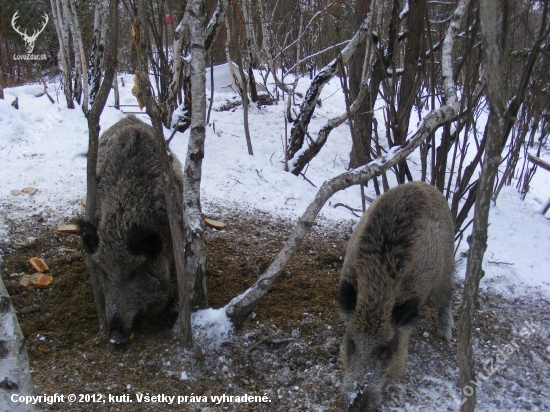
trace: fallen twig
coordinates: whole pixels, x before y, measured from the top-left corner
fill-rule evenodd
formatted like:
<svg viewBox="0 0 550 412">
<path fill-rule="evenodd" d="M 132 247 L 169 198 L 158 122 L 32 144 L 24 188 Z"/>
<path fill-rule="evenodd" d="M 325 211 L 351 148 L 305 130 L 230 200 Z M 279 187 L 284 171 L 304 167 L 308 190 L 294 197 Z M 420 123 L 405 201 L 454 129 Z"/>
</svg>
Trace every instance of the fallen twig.
<svg viewBox="0 0 550 412">
<path fill-rule="evenodd" d="M 267 341 L 272 339 L 280 334 L 280 331 L 278 331 L 261 339 L 250 347 L 247 352 L 248 354 L 250 353 L 256 348 Z"/>
</svg>

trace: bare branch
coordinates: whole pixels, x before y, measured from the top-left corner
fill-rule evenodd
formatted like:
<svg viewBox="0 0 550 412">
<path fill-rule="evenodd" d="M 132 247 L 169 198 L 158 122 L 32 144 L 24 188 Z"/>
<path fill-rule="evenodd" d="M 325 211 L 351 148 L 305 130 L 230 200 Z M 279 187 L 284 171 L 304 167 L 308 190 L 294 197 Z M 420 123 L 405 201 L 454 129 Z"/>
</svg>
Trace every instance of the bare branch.
<svg viewBox="0 0 550 412">
<path fill-rule="evenodd" d="M 337 58 L 335 58 L 316 75 L 311 84 L 301 105 L 299 114 L 295 121 L 291 133 L 290 145 L 287 151 L 287 156 L 290 160 L 302 146 L 307 129 L 315 108 L 316 102 L 323 88 L 328 82 L 337 72 L 338 67 Z M 347 64 L 354 53 L 370 31 L 372 16 L 372 11 L 369 12 L 360 27 L 346 47 L 341 52 L 343 64 Z"/>
<path fill-rule="evenodd" d="M 316 18 L 325 12 L 333 3 L 329 3 L 325 8 L 316 12 L 314 16 L 312 16 L 310 20 L 304 28 L 300 36 L 295 40 L 279 52 L 274 58 L 276 59 L 280 57 L 284 52 L 293 46 L 300 41 Z M 296 65 L 292 67 L 296 67 Z"/>
</svg>

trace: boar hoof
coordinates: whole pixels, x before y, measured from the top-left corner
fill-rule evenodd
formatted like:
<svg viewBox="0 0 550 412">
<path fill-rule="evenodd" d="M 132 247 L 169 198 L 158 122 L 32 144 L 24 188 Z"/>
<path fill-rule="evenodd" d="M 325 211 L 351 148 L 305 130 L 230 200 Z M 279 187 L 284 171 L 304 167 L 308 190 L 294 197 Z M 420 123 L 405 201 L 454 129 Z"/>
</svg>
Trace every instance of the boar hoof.
<svg viewBox="0 0 550 412">
<path fill-rule="evenodd" d="M 116 345 L 120 345 L 129 343 L 131 341 L 131 337 L 133 337 L 133 333 L 129 336 L 124 336 L 120 331 L 116 330 L 111 332 L 110 338 L 109 342 Z"/>
</svg>

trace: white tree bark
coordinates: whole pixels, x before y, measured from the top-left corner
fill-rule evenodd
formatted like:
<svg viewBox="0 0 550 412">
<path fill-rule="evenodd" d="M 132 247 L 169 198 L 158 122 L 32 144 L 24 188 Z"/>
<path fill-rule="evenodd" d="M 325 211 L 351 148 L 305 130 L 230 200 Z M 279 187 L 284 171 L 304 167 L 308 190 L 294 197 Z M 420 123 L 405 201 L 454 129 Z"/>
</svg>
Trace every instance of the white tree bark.
<svg viewBox="0 0 550 412">
<path fill-rule="evenodd" d="M 87 65 L 88 93 L 89 106 L 93 106 L 97 94 L 101 83 L 101 76 L 103 65 L 103 52 L 100 46 L 101 44 L 105 45 L 105 32 L 107 24 L 105 24 L 108 10 L 107 0 L 96 0 L 94 7 L 94 19 L 92 45 Z"/>
<path fill-rule="evenodd" d="M 14 394 L 25 396 L 33 395 L 34 390 L 32 382 L 27 353 L 25 339 L 20 328 L 12 302 L 1 279 L 0 282 L 0 410 L 19 412 L 23 412 L 34 411 L 34 406 L 19 402 L 12 402 L 10 397 Z"/>
<path fill-rule="evenodd" d="M 243 61 L 240 49 L 239 48 L 240 46 L 238 41 L 234 41 L 234 45 L 237 62 L 237 71 L 235 68 L 230 55 L 230 43 L 232 39 L 232 32 L 234 28 L 235 21 L 230 27 L 228 16 L 226 15 L 225 23 L 226 27 L 226 36 L 225 49 L 226 57 L 229 67 L 232 76 L 239 93 L 242 99 L 243 111 L 243 123 L 248 152 L 249 155 L 253 155 L 253 151 L 252 146 L 249 128 L 248 117 L 249 100 L 248 95 L 248 81 L 252 82 L 254 79 L 247 80 L 246 74 L 244 73 L 243 66 Z"/>
<path fill-rule="evenodd" d="M 64 13 L 68 20 L 73 39 L 75 58 L 75 64 L 80 65 L 83 78 L 78 80 L 82 85 L 83 98 L 82 101 L 82 109 L 85 114 L 88 110 L 88 69 L 87 61 L 83 44 L 82 35 L 77 14 L 76 11 L 75 0 L 62 0 L 62 2 Z"/>
<path fill-rule="evenodd" d="M 73 109 L 74 107 L 72 92 L 71 79 L 70 49 L 69 42 L 69 29 L 66 17 L 63 13 L 60 0 L 50 0 L 52 11 L 53 20 L 55 25 L 59 43 L 59 55 L 62 67 L 64 92 L 66 99 L 68 108 Z"/>
<path fill-rule="evenodd" d="M 349 117 L 347 111 L 331 119 L 326 123 L 324 127 L 319 130 L 317 138 L 315 141 L 310 142 L 309 147 L 301 153 L 299 157 L 293 163 L 291 172 L 297 176 L 303 169 L 319 152 L 326 142 L 329 135 L 332 130 L 338 127 Z M 361 84 L 359 93 L 355 101 L 350 106 L 349 115 L 354 115 L 360 107 L 366 93 L 367 86 L 363 79 Z"/>
<path fill-rule="evenodd" d="M 357 184 L 364 184 L 369 180 L 381 174 L 404 159 L 411 153 L 441 124 L 457 115 L 459 108 L 456 90 L 452 78 L 452 65 L 446 63 L 442 68 L 444 80 L 444 88 L 446 104 L 426 115 L 416 133 L 401 147 L 394 147 L 385 155 L 364 166 L 351 170 L 323 183 L 314 200 L 308 207 L 298 222 L 279 254 L 268 268 L 260 277 L 257 282 L 243 293 L 230 301 L 225 307 L 227 315 L 238 328 L 245 319 L 261 301 L 274 282 L 278 278 L 312 226 L 316 217 L 328 199 L 336 192 Z M 444 53 L 448 54 L 452 53 L 452 47 L 468 4 L 468 0 L 461 0 L 451 20 L 445 39 L 447 46 Z M 450 62 L 451 58 L 445 54 L 446 61 Z"/>
<path fill-rule="evenodd" d="M 183 59 L 182 55 L 184 42 L 184 27 L 188 25 L 189 16 L 187 8 L 181 21 L 178 25 L 175 31 L 175 35 L 173 43 L 173 58 L 171 70 L 171 80 L 169 88 L 169 95 L 166 101 L 168 102 L 167 107 L 169 111 L 167 118 L 170 119 L 172 118 L 173 109 L 176 103 L 176 97 L 182 86 L 182 81 L 181 77 L 182 71 Z"/>
<path fill-rule="evenodd" d="M 206 52 L 209 51 L 219 31 L 222 22 L 224 21 L 227 10 L 228 4 L 228 0 L 218 0 L 217 6 L 206 28 L 205 33 L 205 42 Z"/>
<path fill-rule="evenodd" d="M 101 44 L 105 44 L 107 32 L 107 25 L 102 23 L 107 22 L 109 7 L 109 0 L 96 0 L 98 3 L 100 16 L 99 17 L 99 30 L 100 34 L 99 43 Z"/>
<path fill-rule="evenodd" d="M 190 135 L 184 167 L 184 196 L 185 271 L 189 286 L 192 306 L 205 307 L 207 303 L 205 270 L 206 264 L 206 247 L 200 199 L 200 186 L 202 174 L 202 161 L 204 157 L 206 99 L 205 80 L 206 51 L 205 47 L 206 37 L 205 23 L 206 17 L 201 0 L 192 0 L 188 3 L 189 15 L 189 28 L 191 40 L 191 59 L 190 63 L 191 73 L 192 106 Z"/>
<path fill-rule="evenodd" d="M 182 55 L 185 37 L 183 32 L 185 27 L 189 26 L 189 9 L 187 6 L 183 17 L 176 29 L 176 33 L 173 44 L 173 59 L 171 71 L 171 80 L 169 88 L 170 93 L 167 99 L 169 113 L 167 118 L 171 119 L 176 97 L 182 86 L 181 74 L 182 74 L 183 57 Z M 219 0 L 216 8 L 205 30 L 205 48 L 207 53 L 210 48 L 214 40 L 217 35 L 222 22 L 224 21 L 227 9 L 228 0 Z"/>
<path fill-rule="evenodd" d="M 366 94 L 367 86 L 367 79 L 371 72 L 372 62 L 374 59 L 374 53 L 372 53 L 371 41 L 367 38 L 367 45 L 362 70 L 361 83 L 359 88 L 359 92 L 354 102 L 350 105 L 349 110 L 331 119 L 321 128 L 315 141 L 310 142 L 309 147 L 301 153 L 297 160 L 293 164 L 293 168 L 291 172 L 296 175 L 299 175 L 303 169 L 319 152 L 326 142 L 329 135 L 333 129 L 338 127 L 347 119 L 355 114 L 361 105 Z M 371 7 L 376 10 L 376 0 L 372 0 Z"/>
</svg>

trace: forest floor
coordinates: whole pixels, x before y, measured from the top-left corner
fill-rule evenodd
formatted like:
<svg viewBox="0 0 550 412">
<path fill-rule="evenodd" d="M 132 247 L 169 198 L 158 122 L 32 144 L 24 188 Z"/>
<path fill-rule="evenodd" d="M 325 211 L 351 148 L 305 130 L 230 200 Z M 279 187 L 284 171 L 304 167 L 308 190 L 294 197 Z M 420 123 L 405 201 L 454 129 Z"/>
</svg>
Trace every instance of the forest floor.
<svg viewBox="0 0 550 412">
<path fill-rule="evenodd" d="M 166 323 L 154 320 L 143 326 L 129 345 L 114 346 L 98 333 L 98 320 L 89 277 L 78 235 L 56 233 L 57 222 L 42 214 L 36 214 L 24 222 L 5 220 L 7 235 L 0 239 L 0 271 L 17 313 L 27 346 L 36 394 L 77 394 L 76 403 L 38 404 L 38 410 L 189 411 L 229 410 L 244 411 L 342 411 L 337 399 L 342 375 L 338 354 L 345 323 L 338 318 L 336 298 L 345 248 L 352 230 L 351 224 L 320 221 L 315 225 L 277 283 L 241 329 L 227 337 L 222 343 L 197 329 L 193 350 L 181 350 Z M 550 410 L 550 297 L 540 292 L 518 297 L 501 295 L 489 286 L 482 289 L 474 335 L 474 348 L 479 376 L 478 411 Z M 226 222 L 227 228 L 222 231 L 208 230 L 207 282 L 209 306 L 220 308 L 251 285 L 273 260 L 292 230 L 292 221 L 256 211 L 225 211 L 220 207 L 208 205 L 208 217 Z M 437 335 L 435 310 L 428 305 L 423 312 L 415 333 L 411 336 L 408 367 L 403 377 L 385 389 L 383 403 L 385 411 L 458 411 L 458 373 L 456 351 L 456 328 L 452 343 L 448 346 Z M 27 259 L 38 255 L 49 265 L 54 281 L 47 289 L 19 286 L 19 278 L 10 274 L 32 272 Z M 255 402 L 237 403 L 211 398 L 224 395 L 229 396 L 257 395 Z M 454 320 L 457 325 L 462 285 L 457 282 L 454 297 Z M 175 396 L 172 404 L 164 397 L 158 402 L 145 402 L 145 396 Z M 518 348 L 504 356 L 510 342 L 518 343 Z M 493 359 L 493 369 L 488 373 L 488 359 Z"/>
</svg>

